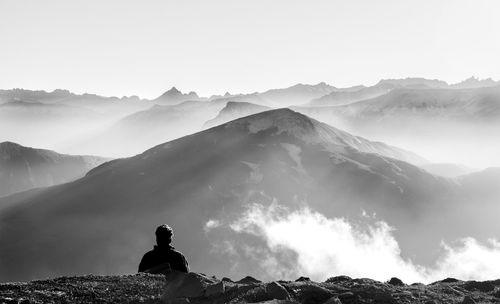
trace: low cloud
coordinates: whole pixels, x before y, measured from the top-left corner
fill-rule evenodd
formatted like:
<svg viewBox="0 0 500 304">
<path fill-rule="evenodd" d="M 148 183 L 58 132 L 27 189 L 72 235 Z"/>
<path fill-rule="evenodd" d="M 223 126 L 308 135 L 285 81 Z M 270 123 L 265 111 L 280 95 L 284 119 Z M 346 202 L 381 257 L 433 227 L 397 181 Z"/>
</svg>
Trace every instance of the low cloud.
<svg viewBox="0 0 500 304">
<path fill-rule="evenodd" d="M 383 281 L 395 276 L 409 283 L 420 282 L 427 283 L 449 277 L 464 279 L 486 280 L 500 277 L 500 243 L 491 239 L 487 244 L 482 244 L 472 238 L 461 239 L 454 247 L 443 243 L 444 254 L 436 261 L 436 266 L 432 268 L 418 265 L 408 259 L 402 258 L 400 246 L 393 235 L 393 228 L 383 221 L 367 221 L 363 224 L 355 224 L 344 218 L 328 218 L 321 214 L 307 208 L 295 211 L 290 211 L 276 204 L 268 206 L 253 204 L 240 218 L 226 225 L 234 232 L 253 235 L 263 240 L 266 246 L 267 256 L 261 261 L 270 276 L 286 275 L 289 280 L 304 274 L 316 280 L 324 280 L 333 275 L 348 275 L 354 277 L 367 277 Z M 290 252 L 294 252 L 292 267 L 280 273 L 280 257 L 290 257 Z M 290 266 L 289 260 L 286 266 Z"/>
</svg>

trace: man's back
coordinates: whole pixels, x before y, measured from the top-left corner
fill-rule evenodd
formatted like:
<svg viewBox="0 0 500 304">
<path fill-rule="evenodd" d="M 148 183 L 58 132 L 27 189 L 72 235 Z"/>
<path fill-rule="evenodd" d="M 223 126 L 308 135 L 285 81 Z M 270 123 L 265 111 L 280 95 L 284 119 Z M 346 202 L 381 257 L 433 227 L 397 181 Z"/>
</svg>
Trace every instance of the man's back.
<svg viewBox="0 0 500 304">
<path fill-rule="evenodd" d="M 184 272 L 189 272 L 189 267 L 184 255 L 173 247 L 169 245 L 167 246 L 155 246 L 154 249 L 146 253 L 143 257 L 139 265 L 139 272 L 159 273 L 162 271 L 158 271 L 154 268 L 167 263 L 170 265 L 170 269 L 179 271 Z"/>
</svg>

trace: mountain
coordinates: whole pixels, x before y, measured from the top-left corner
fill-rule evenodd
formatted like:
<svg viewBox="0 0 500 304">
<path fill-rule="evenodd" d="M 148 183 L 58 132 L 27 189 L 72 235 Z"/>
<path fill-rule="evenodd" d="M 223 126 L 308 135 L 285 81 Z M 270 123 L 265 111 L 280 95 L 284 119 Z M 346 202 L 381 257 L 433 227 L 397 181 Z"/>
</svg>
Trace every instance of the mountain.
<svg viewBox="0 0 500 304">
<path fill-rule="evenodd" d="M 335 91 L 331 93 L 316 99 L 311 100 L 307 105 L 314 106 L 331 106 L 342 105 L 347 104 L 380 96 L 385 94 L 389 92 L 394 87 L 387 85 L 377 85 L 370 87 L 364 87 L 354 91 Z"/>
<path fill-rule="evenodd" d="M 363 132 L 369 129 L 388 131 L 404 131 L 414 127 L 421 128 L 434 127 L 433 133 L 455 128 L 457 124 L 473 124 L 475 128 L 488 124 L 498 124 L 500 115 L 500 86 L 474 89 L 419 89 L 401 88 L 395 89 L 382 96 L 345 105 L 324 107 L 293 107 L 293 109 L 322 121 L 343 126 L 352 132 L 367 135 Z M 440 124 L 441 129 L 436 129 L 436 124 Z"/>
<path fill-rule="evenodd" d="M 496 87 L 475 89 L 465 89 L 461 90 L 455 89 L 398 89 L 390 92 L 389 94 L 372 99 L 348 105 L 342 111 L 358 116 L 375 116 L 384 118 L 389 116 L 415 116 L 424 115 L 434 117 L 449 119 L 496 119 L 500 114 L 500 86 Z"/>
<path fill-rule="evenodd" d="M 359 87 L 354 88 L 338 89 L 323 82 L 315 85 L 299 84 L 287 88 L 271 89 L 264 92 L 257 92 L 249 94 L 243 94 L 233 95 L 227 94 L 221 97 L 212 98 L 213 101 L 226 101 L 245 102 L 273 108 L 280 107 L 284 107 L 306 103 L 313 99 L 326 95 L 334 91 L 344 90 L 348 91 L 357 89 Z"/>
<path fill-rule="evenodd" d="M 494 81 L 493 79 L 489 78 L 485 79 L 481 79 L 474 77 L 470 77 L 470 78 L 458 83 L 451 86 L 452 88 L 463 89 L 477 88 L 486 87 L 500 86 L 500 81 Z"/>
<path fill-rule="evenodd" d="M 172 88 L 164 93 L 160 96 L 153 100 L 152 101 L 157 104 L 166 105 L 174 105 L 179 104 L 185 101 L 193 101 L 200 100 L 200 97 L 194 92 L 190 92 L 186 94 L 183 93 L 173 86 Z"/>
<path fill-rule="evenodd" d="M 116 97 L 106 97 L 94 94 L 76 94 L 66 90 L 58 89 L 50 92 L 39 90 L 13 89 L 11 90 L 0 90 L 0 103 L 17 102 L 33 103 L 59 105 L 74 106 L 86 109 L 90 111 L 111 116 L 114 118 L 126 115 L 136 111 L 145 109 L 151 106 L 150 104 L 136 96 L 124 97 L 120 98 Z"/>
<path fill-rule="evenodd" d="M 294 105 L 298 105 L 306 103 L 313 99 L 326 95 L 337 89 L 323 82 L 322 82 L 315 85 L 299 84 L 287 88 L 281 89 L 272 89 L 259 94 L 260 97 L 266 100 L 266 105 L 273 107 L 285 107 Z"/>
<path fill-rule="evenodd" d="M 447 88 L 448 84 L 444 81 L 435 79 L 415 78 L 405 78 L 403 79 L 384 79 L 379 81 L 376 86 L 389 86 L 395 88 L 402 88 L 402 87 L 415 89 L 420 88 L 424 89 L 427 88 Z"/>
<path fill-rule="evenodd" d="M 26 116 L 27 120 L 30 120 L 39 116 L 46 115 L 50 115 L 49 119 L 54 119 L 60 117 L 71 117 L 74 119 L 80 119 L 80 117 L 84 119 L 97 116 L 97 113 L 87 109 L 79 107 L 62 104 L 46 104 L 41 102 L 16 100 L 0 104 L 0 114 L 3 119 L 8 119 L 14 116 L 18 119 L 23 119 L 22 115 L 26 114 L 32 116 Z"/>
<path fill-rule="evenodd" d="M 245 94 L 241 94 L 233 95 L 227 94 L 223 96 L 216 96 L 210 100 L 213 102 L 219 103 L 224 102 L 226 103 L 231 102 L 244 102 L 258 105 L 263 106 L 268 106 L 268 101 L 261 97 L 260 93 L 255 92 L 257 93 Z"/>
<path fill-rule="evenodd" d="M 137 154 L 155 145 L 200 131 L 206 121 L 216 116 L 222 108 L 226 106 L 226 101 L 222 100 L 216 100 L 212 101 L 186 101 L 176 105 L 156 105 L 146 110 L 134 113 L 121 119 L 103 131 L 74 148 L 74 150 L 92 154 L 104 155 L 108 155 L 116 157 L 123 157 Z"/>
<path fill-rule="evenodd" d="M 329 94 L 313 100 L 307 105 L 314 106 L 330 106 L 345 105 L 364 100 L 375 98 L 386 94 L 395 89 L 438 89 L 449 88 L 449 86 L 446 82 L 439 80 L 433 80 L 422 78 L 407 78 L 403 79 L 387 79 L 379 81 L 376 85 L 368 87 L 361 87 L 356 90 L 344 90 L 334 91 Z"/>
<path fill-rule="evenodd" d="M 237 102 L 229 101 L 226 105 L 217 115 L 216 117 L 208 121 L 204 124 L 204 128 L 208 128 L 228 122 L 239 118 L 258 113 L 266 111 L 271 110 L 271 108 L 264 106 L 259 105 L 245 102 Z"/>
<path fill-rule="evenodd" d="M 91 169 L 106 161 L 104 158 L 93 156 L 76 156 L 59 154 L 55 152 L 47 150 L 24 147 L 15 143 L 9 142 L 2 142 L 0 145 L 0 196 L 5 196 L 17 192 L 23 191 L 34 188 L 51 186 L 71 181 L 84 176 Z"/>
<path fill-rule="evenodd" d="M 0 90 L 0 103 L 4 103 L 19 100 L 29 102 L 39 102 L 54 103 L 61 100 L 65 99 L 74 95 L 70 92 L 66 90 L 55 90 L 51 92 L 47 92 L 42 90 L 27 90 L 17 88 L 19 89 L 4 90 Z"/>
<path fill-rule="evenodd" d="M 496 139 L 500 133 L 500 86 L 471 89 L 423 89 L 401 88 L 395 89 L 384 95 L 374 98 L 340 106 L 318 107 L 294 107 L 293 109 L 323 122 L 335 125 L 351 133 L 403 147 L 424 156 L 432 162 L 439 163 L 459 163 L 470 167 L 483 168 L 491 166 L 500 166 L 497 156 L 500 152 L 500 142 Z M 477 149 L 477 147 L 489 147 L 486 149 Z"/>
<path fill-rule="evenodd" d="M 0 139 L 15 142 L 21 142 L 27 145 L 74 154 L 82 154 L 77 150 L 71 150 L 72 146 L 77 145 L 86 138 L 91 138 L 123 117 L 152 106 L 152 104 L 135 97 L 125 97 L 121 98 L 111 97 L 105 97 L 93 94 L 75 94 L 65 90 L 56 90 L 52 92 L 16 89 L 12 90 L 0 90 Z"/>
<path fill-rule="evenodd" d="M 438 246 L 444 236 L 435 232 L 439 223 L 447 222 L 441 213 L 436 221 L 435 208 L 442 208 L 458 186 L 455 182 L 440 178 L 391 156 L 408 156 L 405 151 L 357 137 L 287 109 L 281 109 L 255 114 L 157 146 L 133 157 L 111 161 L 92 170 L 82 178 L 70 183 L 18 194 L 0 199 L 0 206 L 13 206 L 0 211 L 0 269 L 0 281 L 25 280 L 48 276 L 89 273 L 129 273 L 135 271 L 141 255 L 152 246 L 154 229 L 157 224 L 166 222 L 175 229 L 177 247 L 187 255 L 192 268 L 202 272 L 235 277 L 247 274 L 265 278 L 269 275 L 259 259 L 260 254 L 269 254 L 263 241 L 252 236 L 237 233 L 223 224 L 237 220 L 250 205 L 257 203 L 267 207 L 275 201 L 293 210 L 307 206 L 327 216 L 355 217 L 363 210 L 377 213 L 378 217 L 398 227 L 397 235 L 404 251 L 418 256 L 432 253 L 431 246 Z M 255 250 L 255 256 L 244 250 L 250 243 Z M 292 256 L 278 261 L 294 263 Z"/>
<path fill-rule="evenodd" d="M 28 145 L 53 149 L 53 147 L 72 139 L 101 125 L 106 122 L 106 117 L 93 111 L 80 107 L 61 104 L 46 104 L 38 102 L 12 101 L 0 105 L 0 139 L 16 142 L 22 142 Z"/>
</svg>

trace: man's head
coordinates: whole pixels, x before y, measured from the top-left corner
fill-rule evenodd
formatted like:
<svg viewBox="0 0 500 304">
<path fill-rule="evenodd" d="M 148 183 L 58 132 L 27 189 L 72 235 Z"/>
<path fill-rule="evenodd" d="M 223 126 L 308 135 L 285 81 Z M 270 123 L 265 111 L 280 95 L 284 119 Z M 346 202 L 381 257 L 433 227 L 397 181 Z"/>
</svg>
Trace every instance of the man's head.
<svg viewBox="0 0 500 304">
<path fill-rule="evenodd" d="M 171 227 L 165 224 L 158 226 L 155 233 L 156 235 L 156 241 L 158 246 L 166 246 L 170 245 L 171 242 L 173 237 L 173 231 Z"/>
</svg>

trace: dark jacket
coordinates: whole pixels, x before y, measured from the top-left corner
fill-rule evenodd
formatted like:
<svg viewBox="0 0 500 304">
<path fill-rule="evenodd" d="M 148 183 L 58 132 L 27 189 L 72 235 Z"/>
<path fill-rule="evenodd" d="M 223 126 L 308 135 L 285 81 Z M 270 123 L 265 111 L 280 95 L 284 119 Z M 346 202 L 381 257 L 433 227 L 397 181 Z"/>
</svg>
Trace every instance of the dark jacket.
<svg viewBox="0 0 500 304">
<path fill-rule="evenodd" d="M 155 246 L 154 249 L 146 253 L 143 257 L 139 265 L 138 272 L 152 272 L 150 270 L 158 266 L 166 263 L 170 264 L 170 269 L 188 273 L 189 271 L 189 267 L 187 262 L 183 254 L 171 246 L 159 247 L 161 246 Z"/>
</svg>

